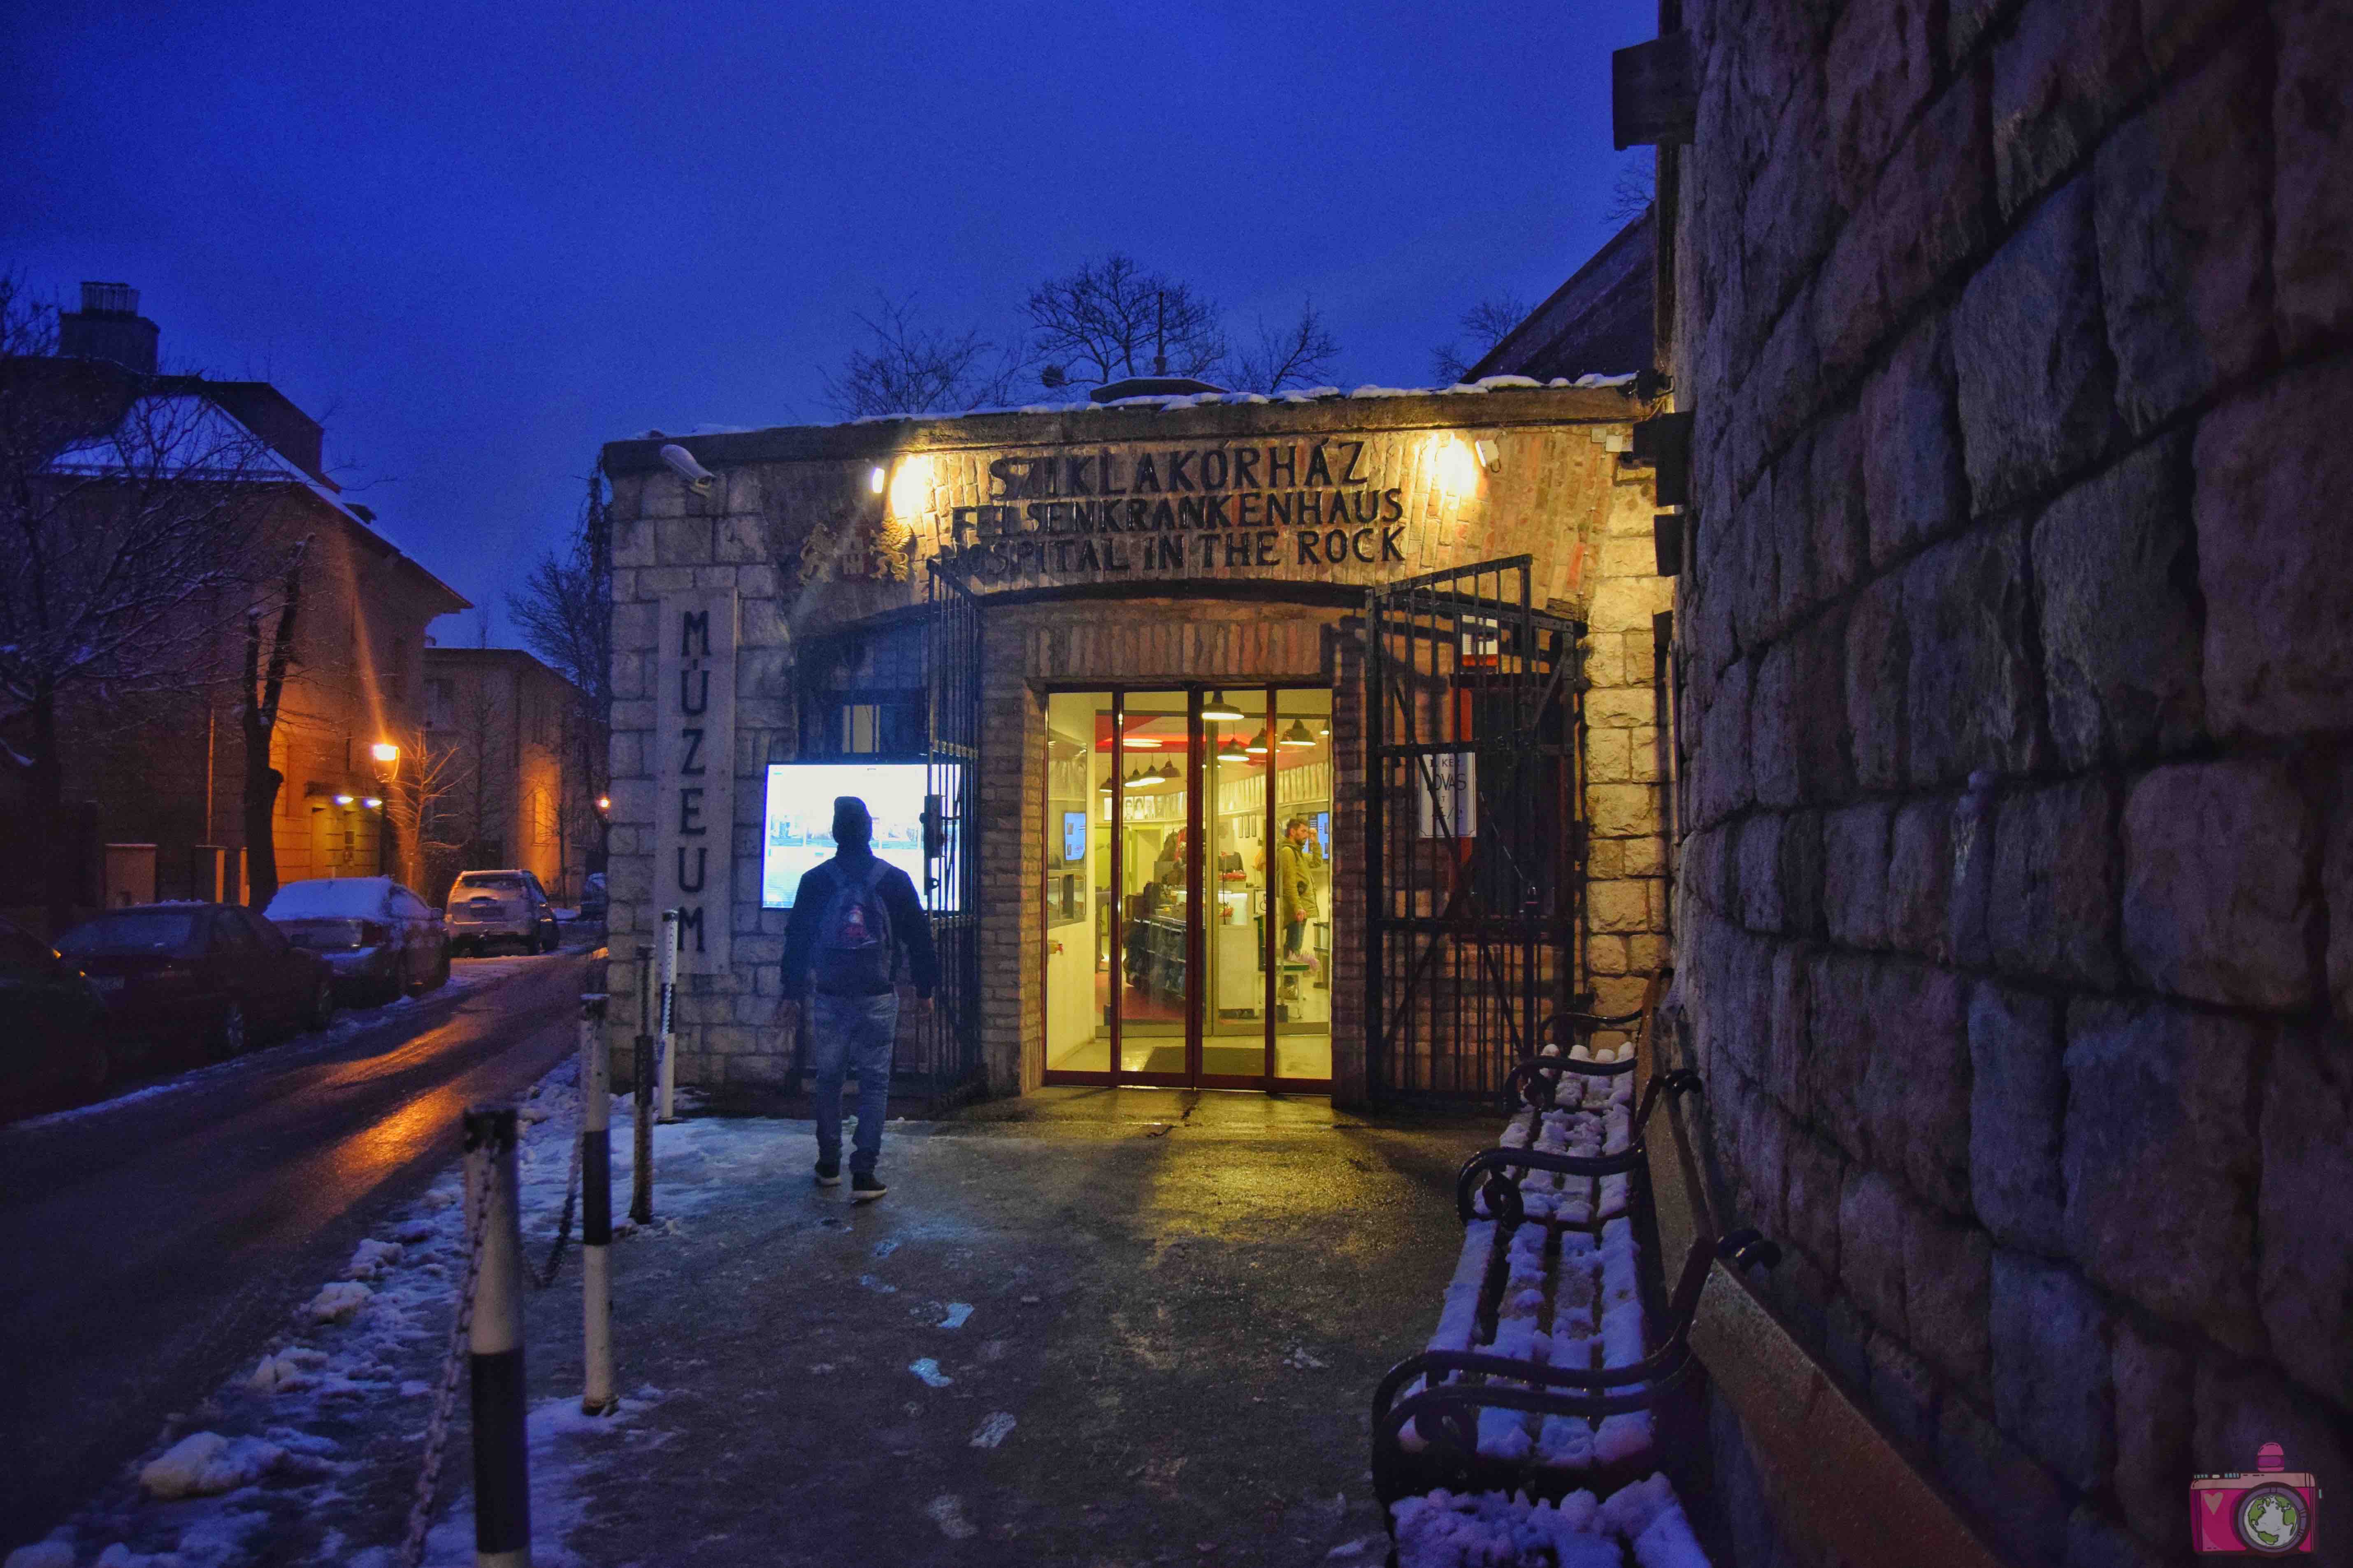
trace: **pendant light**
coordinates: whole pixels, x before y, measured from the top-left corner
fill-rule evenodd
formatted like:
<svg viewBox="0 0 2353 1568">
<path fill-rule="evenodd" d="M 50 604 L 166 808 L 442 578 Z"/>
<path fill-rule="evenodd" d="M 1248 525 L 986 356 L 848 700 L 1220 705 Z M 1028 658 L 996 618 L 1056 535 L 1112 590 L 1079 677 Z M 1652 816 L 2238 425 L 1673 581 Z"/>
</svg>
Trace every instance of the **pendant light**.
<svg viewBox="0 0 2353 1568">
<path fill-rule="evenodd" d="M 1285 748 L 1312 748 L 1315 743 L 1314 738 L 1309 734 L 1303 721 L 1295 719 L 1293 724 L 1282 733 L 1279 743 Z"/>
<path fill-rule="evenodd" d="M 1157 780 L 1158 787 L 1163 789 L 1176 788 L 1181 786 L 1180 775 L 1172 762 L 1165 763 L 1152 775 Z"/>
<path fill-rule="evenodd" d="M 1216 755 L 1219 762 L 1240 763 L 1247 761 L 1249 754 L 1244 749 L 1242 741 L 1239 736 L 1229 733 L 1219 743 Z"/>
<path fill-rule="evenodd" d="M 1244 721 L 1247 716 L 1237 707 L 1226 700 L 1221 689 L 1213 693 L 1211 700 L 1203 708 L 1201 715 L 1205 721 L 1221 722 L 1236 722 Z"/>
<path fill-rule="evenodd" d="M 1262 729 L 1251 738 L 1245 749 L 1249 756 L 1264 756 L 1270 749 L 1270 740 L 1266 729 Z"/>
</svg>

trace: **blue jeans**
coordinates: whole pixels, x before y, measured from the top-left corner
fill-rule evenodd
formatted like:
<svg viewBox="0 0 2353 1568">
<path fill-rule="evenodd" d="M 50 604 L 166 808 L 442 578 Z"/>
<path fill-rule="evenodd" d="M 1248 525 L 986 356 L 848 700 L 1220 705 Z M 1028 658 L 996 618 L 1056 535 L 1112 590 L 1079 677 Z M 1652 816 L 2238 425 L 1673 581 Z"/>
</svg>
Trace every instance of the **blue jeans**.
<svg viewBox="0 0 2353 1568">
<path fill-rule="evenodd" d="M 896 991 L 871 996 L 812 994 L 810 1005 L 810 1064 L 815 1076 L 814 1102 L 819 1162 L 837 1164 L 840 1157 L 841 1097 L 847 1072 L 855 1070 L 859 1086 L 858 1121 L 850 1163 L 852 1173 L 872 1173 L 879 1155 L 887 1108 L 892 1056 L 900 1004 Z"/>
</svg>

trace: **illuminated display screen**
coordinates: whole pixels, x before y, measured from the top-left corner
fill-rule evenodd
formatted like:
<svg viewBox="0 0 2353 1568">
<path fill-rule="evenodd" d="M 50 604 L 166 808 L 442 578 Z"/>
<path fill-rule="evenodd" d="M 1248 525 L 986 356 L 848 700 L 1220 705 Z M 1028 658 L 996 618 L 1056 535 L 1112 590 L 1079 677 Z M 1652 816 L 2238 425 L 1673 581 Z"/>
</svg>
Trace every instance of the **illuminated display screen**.
<svg viewBox="0 0 2353 1568">
<path fill-rule="evenodd" d="M 837 852 L 830 830 L 836 796 L 854 795 L 864 801 L 873 819 L 873 848 L 878 857 L 905 871 L 929 909 L 944 911 L 955 909 L 957 889 L 949 879 L 951 862 L 940 862 L 943 882 L 935 897 L 926 898 L 922 818 L 928 784 L 928 768 L 922 763 L 811 763 L 771 764 L 766 773 L 763 836 L 762 902 L 765 908 L 790 908 L 803 873 Z M 955 772 L 944 769 L 951 799 L 955 792 Z"/>
</svg>

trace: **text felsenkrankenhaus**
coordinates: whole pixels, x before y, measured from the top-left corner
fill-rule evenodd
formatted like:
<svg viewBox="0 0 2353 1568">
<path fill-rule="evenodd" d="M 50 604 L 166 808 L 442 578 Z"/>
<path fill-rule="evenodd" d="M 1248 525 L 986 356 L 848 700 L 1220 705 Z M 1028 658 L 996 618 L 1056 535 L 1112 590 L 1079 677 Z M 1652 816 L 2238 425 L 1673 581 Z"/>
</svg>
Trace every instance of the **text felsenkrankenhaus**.
<svg viewBox="0 0 2353 1568">
<path fill-rule="evenodd" d="M 982 576 L 1380 564 L 1405 561 L 1401 489 L 1376 488 L 1365 468 L 1366 442 L 1263 446 L 997 458 L 990 462 L 990 502 L 951 510 L 952 556 Z"/>
</svg>

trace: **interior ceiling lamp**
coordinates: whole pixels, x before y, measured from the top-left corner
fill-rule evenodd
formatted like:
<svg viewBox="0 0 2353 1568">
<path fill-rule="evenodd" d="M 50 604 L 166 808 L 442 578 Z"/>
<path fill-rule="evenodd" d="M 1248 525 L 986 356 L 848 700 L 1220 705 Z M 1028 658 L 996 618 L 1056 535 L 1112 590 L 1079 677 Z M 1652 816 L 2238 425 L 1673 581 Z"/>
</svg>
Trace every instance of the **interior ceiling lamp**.
<svg viewBox="0 0 2353 1568">
<path fill-rule="evenodd" d="M 1310 735 L 1302 721 L 1295 720 L 1293 725 L 1282 732 L 1279 743 L 1284 748 L 1312 748 L 1315 743 L 1314 738 Z"/>
<path fill-rule="evenodd" d="M 1146 770 L 1146 777 L 1155 781 L 1155 788 L 1166 789 L 1180 786 L 1180 777 L 1173 763 L 1166 763 L 1156 770 Z"/>
<path fill-rule="evenodd" d="M 1204 706 L 1201 716 L 1205 721 L 1228 722 L 1242 721 L 1247 717 L 1240 710 L 1224 698 L 1223 691 L 1213 692 L 1211 700 Z"/>
<path fill-rule="evenodd" d="M 1157 749 L 1162 743 L 1159 737 L 1148 735 L 1132 733 L 1123 737 L 1123 744 L 1125 750 L 1147 749 L 1146 750 Z"/>
<path fill-rule="evenodd" d="M 1258 733 L 1251 737 L 1245 749 L 1248 755 L 1254 756 L 1263 756 L 1269 752 L 1269 737 L 1267 731 L 1262 728 Z"/>
<path fill-rule="evenodd" d="M 1248 754 L 1240 737 L 1229 734 L 1220 742 L 1216 755 L 1220 762 L 1242 762 L 1247 760 Z"/>
</svg>

